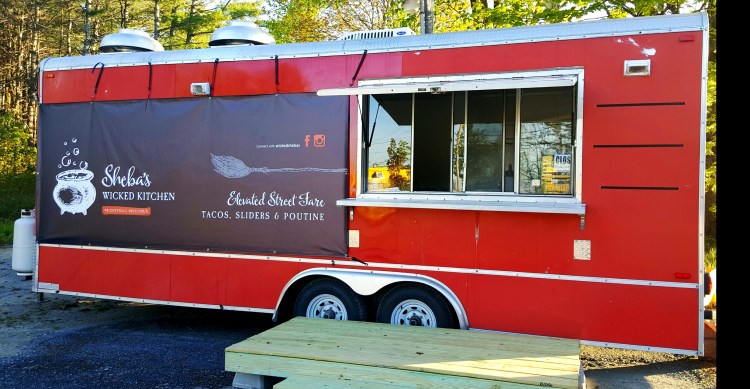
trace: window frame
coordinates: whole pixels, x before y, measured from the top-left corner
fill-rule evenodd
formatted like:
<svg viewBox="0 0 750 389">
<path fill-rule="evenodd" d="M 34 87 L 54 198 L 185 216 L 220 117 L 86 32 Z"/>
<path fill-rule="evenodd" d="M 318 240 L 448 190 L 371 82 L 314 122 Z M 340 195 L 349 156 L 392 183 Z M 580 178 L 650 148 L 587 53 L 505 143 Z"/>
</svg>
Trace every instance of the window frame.
<svg viewBox="0 0 750 389">
<path fill-rule="evenodd" d="M 359 114 L 366 106 L 362 100 L 372 94 L 429 93 L 438 87 L 440 91 L 462 91 L 508 89 L 522 89 L 562 86 L 571 80 L 576 88 L 575 138 L 573 144 L 573 191 L 572 195 L 522 194 L 511 192 L 428 192 L 424 191 L 394 192 L 366 192 L 367 175 L 363 166 L 363 159 L 366 152 L 363 136 L 364 114 L 357 120 L 356 197 L 337 201 L 338 206 L 367 206 L 405 208 L 455 209 L 551 213 L 585 214 L 585 206 L 582 202 L 582 168 L 584 71 L 581 67 L 543 70 L 440 76 L 361 80 L 357 87 L 320 90 L 317 95 L 356 95 Z M 514 170 L 514 187 L 518 189 L 519 169 Z M 516 132 L 515 148 L 520 147 L 520 140 Z M 518 132 L 518 120 L 512 130 Z M 516 160 L 520 156 L 517 149 Z"/>
</svg>

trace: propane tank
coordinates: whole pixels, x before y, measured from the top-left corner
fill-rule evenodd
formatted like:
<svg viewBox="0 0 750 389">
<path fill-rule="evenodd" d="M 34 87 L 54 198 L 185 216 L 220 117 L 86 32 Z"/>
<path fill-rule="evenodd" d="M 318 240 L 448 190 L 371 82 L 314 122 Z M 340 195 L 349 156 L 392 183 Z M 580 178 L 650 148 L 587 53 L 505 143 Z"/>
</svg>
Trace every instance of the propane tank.
<svg viewBox="0 0 750 389">
<path fill-rule="evenodd" d="M 23 276 L 27 277 L 33 275 L 33 268 L 35 244 L 35 220 L 33 214 L 33 210 L 22 210 L 20 218 L 15 221 L 14 228 L 12 258 L 12 270 L 16 272 L 19 276 Z"/>
</svg>

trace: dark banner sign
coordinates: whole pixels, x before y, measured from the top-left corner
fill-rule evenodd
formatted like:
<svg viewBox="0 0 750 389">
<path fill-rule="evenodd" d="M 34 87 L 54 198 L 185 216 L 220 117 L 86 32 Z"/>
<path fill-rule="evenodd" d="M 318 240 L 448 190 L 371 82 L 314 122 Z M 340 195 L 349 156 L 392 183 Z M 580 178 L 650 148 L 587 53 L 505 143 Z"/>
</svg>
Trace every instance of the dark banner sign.
<svg viewBox="0 0 750 389">
<path fill-rule="evenodd" d="M 348 98 L 297 94 L 225 98 L 112 102 L 41 105 L 39 121 L 39 168 L 37 238 L 40 243 L 49 243 L 144 248 L 236 251 L 273 254 L 346 255 L 346 217 L 344 209 L 334 204 L 346 195 Z"/>
</svg>

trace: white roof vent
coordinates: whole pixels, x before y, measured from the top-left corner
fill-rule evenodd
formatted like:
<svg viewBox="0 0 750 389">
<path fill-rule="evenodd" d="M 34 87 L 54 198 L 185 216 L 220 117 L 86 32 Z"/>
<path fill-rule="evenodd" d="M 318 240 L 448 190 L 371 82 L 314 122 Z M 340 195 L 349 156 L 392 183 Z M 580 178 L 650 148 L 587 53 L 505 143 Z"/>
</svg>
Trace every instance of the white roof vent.
<svg viewBox="0 0 750 389">
<path fill-rule="evenodd" d="M 102 53 L 129 52 L 164 51 L 163 46 L 144 31 L 131 29 L 120 29 L 118 33 L 108 34 L 102 40 L 98 49 Z"/>
<path fill-rule="evenodd" d="M 389 29 L 373 30 L 351 32 L 343 34 L 338 40 L 350 40 L 367 39 L 378 38 L 393 37 L 411 35 L 416 35 L 410 28 L 406 27 L 402 27 L 400 28 Z"/>
<path fill-rule="evenodd" d="M 275 44 L 275 40 L 273 36 L 254 23 L 246 21 L 231 21 L 229 25 L 219 28 L 212 33 L 209 44 L 210 47 L 237 45 L 262 45 Z"/>
</svg>

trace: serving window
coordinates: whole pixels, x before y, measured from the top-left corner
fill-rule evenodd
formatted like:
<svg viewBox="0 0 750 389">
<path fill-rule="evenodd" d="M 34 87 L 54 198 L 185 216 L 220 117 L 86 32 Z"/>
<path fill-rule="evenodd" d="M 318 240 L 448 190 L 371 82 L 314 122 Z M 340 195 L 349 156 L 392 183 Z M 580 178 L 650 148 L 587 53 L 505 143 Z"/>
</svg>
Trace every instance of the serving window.
<svg viewBox="0 0 750 389">
<path fill-rule="evenodd" d="M 581 157 L 576 147 L 582 140 L 583 69 L 561 69 L 545 71 L 361 81 L 357 87 L 322 90 L 318 95 L 358 94 L 361 116 L 358 161 L 360 172 L 356 199 L 343 199 L 336 202 L 343 206 L 369 206 L 462 209 L 585 214 L 585 205 L 581 203 Z"/>
<path fill-rule="evenodd" d="M 363 96 L 368 125 L 363 126 L 365 179 L 366 193 L 389 192 L 438 192 L 555 195 L 573 195 L 572 181 L 576 115 L 576 90 L 574 86 L 564 87 L 459 91 L 432 94 L 418 93 L 374 94 Z"/>
</svg>

